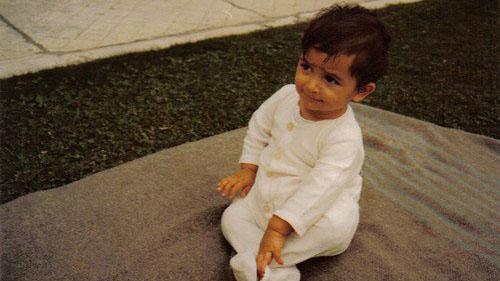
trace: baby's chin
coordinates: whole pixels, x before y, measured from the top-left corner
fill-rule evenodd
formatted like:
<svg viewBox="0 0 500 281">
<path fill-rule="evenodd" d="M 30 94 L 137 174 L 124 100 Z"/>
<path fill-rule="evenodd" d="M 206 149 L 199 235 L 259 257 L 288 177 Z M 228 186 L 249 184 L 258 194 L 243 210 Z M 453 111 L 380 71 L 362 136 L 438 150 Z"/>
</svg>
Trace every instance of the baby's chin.
<svg viewBox="0 0 500 281">
<path fill-rule="evenodd" d="M 317 112 L 319 113 L 325 110 L 325 105 L 324 101 L 310 98 L 305 97 L 307 98 L 301 98 L 301 100 L 299 104 L 303 107 L 302 108 L 309 110 L 307 111 Z"/>
<path fill-rule="evenodd" d="M 300 107 L 301 114 L 305 119 L 317 121 L 324 120 L 335 119 L 343 115 L 347 109 L 347 105 L 343 108 L 334 109 L 330 108 L 325 108 L 325 104 L 309 103 L 305 102 Z M 324 106 L 318 106 L 322 104 Z"/>
</svg>

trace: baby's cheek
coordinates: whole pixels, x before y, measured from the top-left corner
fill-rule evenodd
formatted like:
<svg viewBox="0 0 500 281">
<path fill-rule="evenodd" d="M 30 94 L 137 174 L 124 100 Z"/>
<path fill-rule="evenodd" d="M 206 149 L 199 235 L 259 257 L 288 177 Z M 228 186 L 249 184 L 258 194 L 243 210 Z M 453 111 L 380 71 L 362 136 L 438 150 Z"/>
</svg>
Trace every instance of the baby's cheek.
<svg viewBox="0 0 500 281">
<path fill-rule="evenodd" d="M 295 77 L 295 81 L 298 82 L 303 83 L 304 79 L 305 79 L 305 75 L 303 74 L 301 69 L 298 67 L 296 70 Z"/>
<path fill-rule="evenodd" d="M 294 78 L 295 80 L 295 84 L 298 91 L 299 86 L 301 83 L 299 75 L 296 73 L 295 78 Z"/>
<path fill-rule="evenodd" d="M 302 92 L 302 89 L 305 83 L 303 75 L 302 75 L 298 73 L 295 76 L 295 83 L 296 89 L 299 94 Z"/>
</svg>

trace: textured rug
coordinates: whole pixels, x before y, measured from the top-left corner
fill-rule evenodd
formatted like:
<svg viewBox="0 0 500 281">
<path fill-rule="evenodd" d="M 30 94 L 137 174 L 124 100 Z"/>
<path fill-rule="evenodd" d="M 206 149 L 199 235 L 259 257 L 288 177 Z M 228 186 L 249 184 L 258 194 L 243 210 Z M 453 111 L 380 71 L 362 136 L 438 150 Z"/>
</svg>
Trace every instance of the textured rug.
<svg viewBox="0 0 500 281">
<path fill-rule="evenodd" d="M 228 265 L 232 251 L 221 235 L 219 227 L 220 217 L 227 203 L 214 191 L 218 180 L 236 169 L 245 129 L 243 128 L 195 142 L 174 147 L 96 174 L 60 188 L 30 194 L 0 206 L 1 246 L 1 280 L 234 280 Z M 340 256 L 312 259 L 299 265 L 304 280 L 500 280 L 499 192 L 500 140 L 446 128 L 363 105 L 352 105 L 363 130 L 367 158 L 363 170 L 364 184 L 361 199 L 361 218 L 359 228 L 349 249 Z"/>
</svg>

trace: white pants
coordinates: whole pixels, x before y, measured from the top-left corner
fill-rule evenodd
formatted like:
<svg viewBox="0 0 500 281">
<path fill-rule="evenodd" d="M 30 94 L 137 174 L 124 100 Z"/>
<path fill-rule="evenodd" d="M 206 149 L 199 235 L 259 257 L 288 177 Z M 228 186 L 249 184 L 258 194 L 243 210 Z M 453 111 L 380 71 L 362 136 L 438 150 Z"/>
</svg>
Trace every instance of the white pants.
<svg viewBox="0 0 500 281">
<path fill-rule="evenodd" d="M 267 269 L 263 281 L 289 281 L 300 280 L 300 273 L 294 265 L 313 257 L 338 255 L 347 249 L 355 233 L 359 220 L 359 205 L 349 197 L 343 195 L 332 209 L 326 214 L 301 237 L 294 233 L 288 237 L 282 250 L 283 265 L 277 264 L 274 259 Z M 238 254 L 231 259 L 231 265 L 237 281 L 250 281 L 257 280 L 255 259 L 259 249 L 261 239 L 265 230 L 259 227 L 252 212 L 253 208 L 249 205 L 251 201 L 240 198 L 236 198 L 224 212 L 221 221 L 222 232 L 227 240 Z"/>
</svg>

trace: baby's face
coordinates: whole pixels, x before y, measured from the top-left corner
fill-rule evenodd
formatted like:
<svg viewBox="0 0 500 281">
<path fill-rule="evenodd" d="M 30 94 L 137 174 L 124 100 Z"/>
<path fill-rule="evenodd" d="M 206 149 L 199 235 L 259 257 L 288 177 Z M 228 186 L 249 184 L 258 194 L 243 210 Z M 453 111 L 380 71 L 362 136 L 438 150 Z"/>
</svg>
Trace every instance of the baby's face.
<svg viewBox="0 0 500 281">
<path fill-rule="evenodd" d="M 300 58 L 297 66 L 295 78 L 295 85 L 300 97 L 299 105 L 301 110 L 302 117 L 311 120 L 317 120 L 334 119 L 340 117 L 347 109 L 348 103 L 352 100 L 359 101 L 369 94 L 361 93 L 358 91 L 356 78 L 352 76 L 349 69 L 353 62 L 355 55 L 348 56 L 344 55 L 339 55 L 334 59 L 329 59 L 327 54 L 313 48 L 306 52 L 306 54 Z"/>
</svg>

